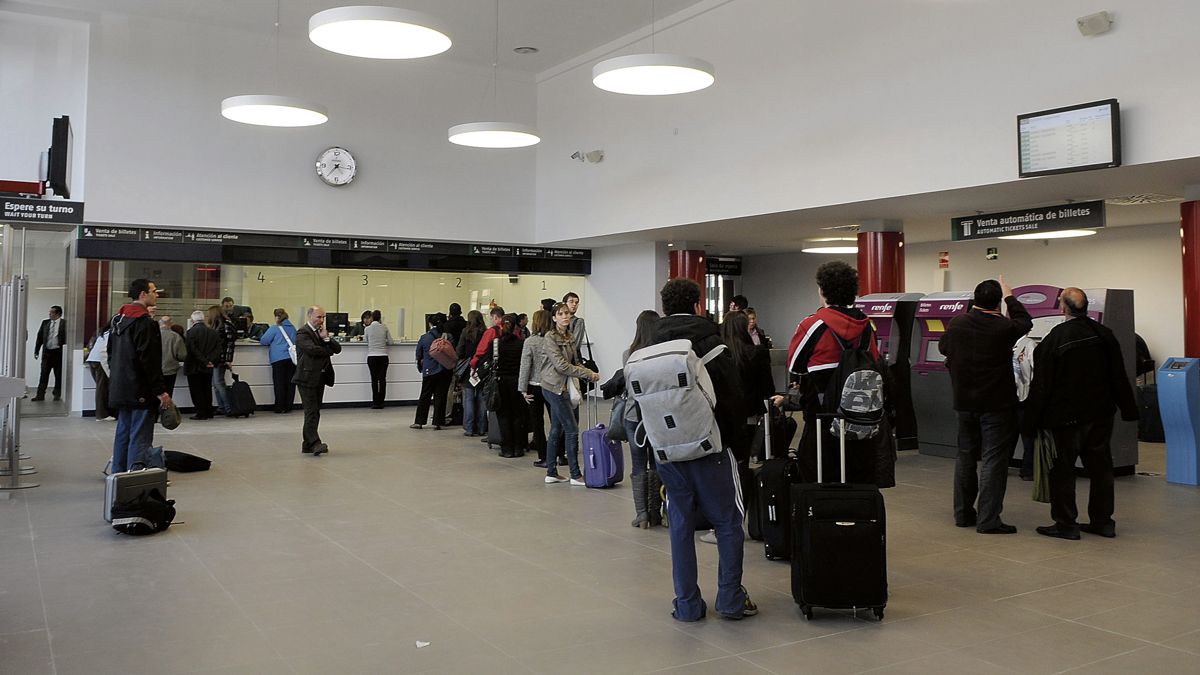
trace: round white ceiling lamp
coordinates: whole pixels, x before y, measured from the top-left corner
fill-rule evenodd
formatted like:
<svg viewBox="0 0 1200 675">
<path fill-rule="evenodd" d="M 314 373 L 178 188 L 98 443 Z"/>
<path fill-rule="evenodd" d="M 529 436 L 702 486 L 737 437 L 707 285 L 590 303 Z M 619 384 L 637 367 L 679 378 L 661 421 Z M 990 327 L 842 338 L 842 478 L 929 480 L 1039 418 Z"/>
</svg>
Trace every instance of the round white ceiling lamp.
<svg viewBox="0 0 1200 675">
<path fill-rule="evenodd" d="M 347 6 L 324 10 L 313 15 L 309 21 L 309 37 L 314 44 L 332 52 L 356 57 L 380 59 L 411 59 L 428 57 L 447 51 L 452 45 L 451 39 L 441 30 L 433 18 L 420 13 L 392 7 L 370 6 Z"/>
<path fill-rule="evenodd" d="M 998 237 L 999 239 L 1012 240 L 1034 240 L 1057 239 L 1091 236 L 1097 234 L 1097 230 L 1087 229 L 1075 229 L 1073 230 L 1065 230 L 1046 232 L 1004 236 Z"/>
<path fill-rule="evenodd" d="M 829 254 L 855 254 L 859 251 L 857 246 L 819 246 L 800 249 L 804 253 Z"/>
<path fill-rule="evenodd" d="M 448 140 L 458 145 L 482 148 L 514 148 L 531 146 L 540 142 L 540 137 L 533 127 L 516 123 L 494 122 L 478 122 L 455 125 L 448 130 Z"/>
<path fill-rule="evenodd" d="M 297 98 L 272 95 L 241 95 L 223 99 L 221 106 L 221 115 L 230 120 L 247 124 L 278 127 L 300 127 L 324 124 L 328 119 L 327 111 L 323 106 Z"/>
<path fill-rule="evenodd" d="M 448 140 L 456 145 L 479 148 L 498 149 L 527 147 L 540 143 L 540 137 L 534 127 L 512 122 L 485 121 L 460 124 L 450 127 L 448 131 Z M 492 69 L 493 75 L 491 84 L 493 115 L 497 116 L 499 106 L 498 77 L 499 43 L 499 0 L 495 0 L 494 5 L 495 30 Z"/>
<path fill-rule="evenodd" d="M 693 92 L 706 88 L 715 82 L 714 67 L 710 63 L 698 58 L 680 55 L 651 53 L 622 56 L 603 61 L 593 66 L 593 84 L 600 89 L 616 93 L 635 95 L 669 95 Z"/>
</svg>

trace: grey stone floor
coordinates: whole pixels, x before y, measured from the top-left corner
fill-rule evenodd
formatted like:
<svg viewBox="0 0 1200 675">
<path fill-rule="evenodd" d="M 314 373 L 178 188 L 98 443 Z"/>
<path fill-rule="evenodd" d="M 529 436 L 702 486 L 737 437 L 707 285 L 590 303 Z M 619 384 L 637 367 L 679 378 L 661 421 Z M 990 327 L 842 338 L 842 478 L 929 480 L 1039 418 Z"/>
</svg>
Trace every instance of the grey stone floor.
<svg viewBox="0 0 1200 675">
<path fill-rule="evenodd" d="M 952 461 L 904 453 L 897 468 L 901 486 L 888 491 L 890 599 L 884 623 L 832 611 L 805 622 L 790 597 L 788 565 L 763 559 L 761 545 L 747 541 L 745 583 L 762 612 L 742 623 L 710 619 L 686 626 L 670 619 L 671 583 L 666 530 L 634 530 L 627 486 L 608 491 L 544 484 L 528 459 L 504 460 L 458 431 L 408 430 L 412 409 L 328 411 L 322 428 L 333 453 L 316 459 L 298 453 L 300 414 L 196 423 L 156 435 L 160 444 L 214 458 L 210 473 L 173 475 L 170 496 L 178 501 L 180 522 L 165 533 L 141 539 L 116 534 L 101 520 L 104 466 L 114 423 L 80 419 L 30 419 L 24 426 L 25 448 L 39 469 L 41 487 L 0 497 L 0 673 L 620 673 L 673 671 L 690 673 L 1055 673 L 1196 673 L 1200 665 L 1200 489 L 1168 485 L 1161 476 L 1118 479 L 1118 538 L 1068 542 L 1037 537 L 1032 527 L 1048 522 L 1048 508 L 1028 500 L 1029 484 L 1011 478 L 1005 520 L 1021 528 L 1016 536 L 985 536 L 953 527 L 949 508 Z M 715 593 L 715 547 L 699 543 L 704 593 Z M 1162 472 L 1162 445 L 1143 445 L 1143 470 Z"/>
</svg>

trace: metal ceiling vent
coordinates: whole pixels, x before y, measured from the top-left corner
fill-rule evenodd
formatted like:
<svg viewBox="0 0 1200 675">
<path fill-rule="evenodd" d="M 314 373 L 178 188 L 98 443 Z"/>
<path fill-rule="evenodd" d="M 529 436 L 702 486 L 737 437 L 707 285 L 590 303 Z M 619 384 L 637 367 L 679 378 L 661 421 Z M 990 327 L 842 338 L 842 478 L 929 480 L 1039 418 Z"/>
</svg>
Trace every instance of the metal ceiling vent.
<svg viewBox="0 0 1200 675">
<path fill-rule="evenodd" d="M 1176 202 L 1182 202 L 1184 198 L 1175 196 L 1153 193 L 1143 193 L 1107 199 L 1105 201 L 1109 204 L 1123 206 L 1130 206 Z"/>
<path fill-rule="evenodd" d="M 851 224 L 849 225 L 840 225 L 820 228 L 821 230 L 832 231 L 844 231 L 857 233 L 860 228 L 860 224 Z"/>
</svg>

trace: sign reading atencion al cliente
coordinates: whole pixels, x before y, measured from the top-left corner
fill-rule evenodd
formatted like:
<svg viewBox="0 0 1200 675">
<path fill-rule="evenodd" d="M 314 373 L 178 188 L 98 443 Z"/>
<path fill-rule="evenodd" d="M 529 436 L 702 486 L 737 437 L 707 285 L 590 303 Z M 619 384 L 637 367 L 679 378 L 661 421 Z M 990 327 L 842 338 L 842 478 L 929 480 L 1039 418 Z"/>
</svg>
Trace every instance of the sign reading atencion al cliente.
<svg viewBox="0 0 1200 675">
<path fill-rule="evenodd" d="M 998 213 L 967 216 L 952 219 L 951 230 L 952 239 L 956 241 L 992 238 L 1016 235 L 1025 235 L 1074 229 L 1092 229 L 1105 227 L 1105 205 L 1103 201 L 1092 201 Z"/>
</svg>

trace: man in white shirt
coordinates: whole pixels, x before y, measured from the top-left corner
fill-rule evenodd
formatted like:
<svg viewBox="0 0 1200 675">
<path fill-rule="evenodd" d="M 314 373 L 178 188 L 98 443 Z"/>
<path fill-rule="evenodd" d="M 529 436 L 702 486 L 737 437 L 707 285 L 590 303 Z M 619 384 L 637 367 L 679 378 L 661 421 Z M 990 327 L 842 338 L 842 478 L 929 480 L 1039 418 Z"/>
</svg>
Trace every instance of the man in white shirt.
<svg viewBox="0 0 1200 675">
<path fill-rule="evenodd" d="M 36 395 L 31 401 L 44 401 L 50 374 L 54 373 L 55 380 L 52 392 L 54 401 L 61 401 L 62 373 L 62 353 L 65 342 L 65 322 L 62 318 L 62 307 L 55 305 L 49 309 L 48 319 L 42 321 L 36 338 L 34 354 L 35 359 L 42 357 L 40 377 Z"/>
</svg>

